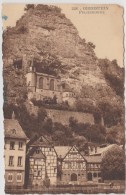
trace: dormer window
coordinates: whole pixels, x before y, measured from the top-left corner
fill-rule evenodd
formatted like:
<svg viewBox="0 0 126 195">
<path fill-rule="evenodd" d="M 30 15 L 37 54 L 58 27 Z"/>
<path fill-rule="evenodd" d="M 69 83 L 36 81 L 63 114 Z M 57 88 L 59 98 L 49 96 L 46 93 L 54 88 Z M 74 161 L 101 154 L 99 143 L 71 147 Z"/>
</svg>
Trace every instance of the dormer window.
<svg viewBox="0 0 126 195">
<path fill-rule="evenodd" d="M 39 141 L 42 142 L 43 142 L 42 136 Z"/>
<path fill-rule="evenodd" d="M 14 129 L 11 130 L 12 134 L 16 134 L 16 130 Z"/>
</svg>

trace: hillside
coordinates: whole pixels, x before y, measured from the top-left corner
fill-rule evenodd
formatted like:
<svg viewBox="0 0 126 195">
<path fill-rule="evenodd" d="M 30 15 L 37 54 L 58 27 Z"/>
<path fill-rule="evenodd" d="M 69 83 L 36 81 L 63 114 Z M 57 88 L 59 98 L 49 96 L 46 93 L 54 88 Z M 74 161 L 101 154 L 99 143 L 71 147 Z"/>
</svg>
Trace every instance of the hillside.
<svg viewBox="0 0 126 195">
<path fill-rule="evenodd" d="M 4 93 L 5 99 L 9 102 L 14 103 L 16 99 L 23 101 L 26 101 L 26 91 L 25 76 L 28 66 L 29 60 L 33 60 L 38 70 L 55 75 L 60 76 L 63 81 L 65 80 L 71 88 L 77 95 L 78 99 L 77 106 L 83 107 L 88 106 L 98 108 L 102 114 L 107 125 L 108 118 L 110 118 L 109 114 L 112 115 L 108 108 L 111 104 L 113 114 L 119 111 L 116 117 L 115 121 L 109 121 L 109 126 L 114 125 L 122 118 L 123 108 L 124 105 L 123 100 L 123 70 L 113 63 L 98 59 L 95 53 L 95 46 L 89 42 L 87 43 L 85 39 L 80 38 L 79 33 L 70 20 L 66 18 L 59 8 L 54 6 L 40 5 L 28 7 L 25 13 L 17 22 L 15 27 L 8 27 L 3 36 L 3 44 L 4 80 L 5 86 Z M 15 70 L 14 61 L 22 62 L 22 69 L 19 71 Z M 107 119 L 103 108 L 105 103 L 107 106 Z M 80 101 L 82 105 L 78 105 Z M 122 91 L 120 92 L 121 87 L 122 87 Z M 105 70 L 105 64 L 107 68 Z M 119 86 L 117 90 L 117 85 Z M 110 68 L 112 67 L 110 72 Z"/>
</svg>

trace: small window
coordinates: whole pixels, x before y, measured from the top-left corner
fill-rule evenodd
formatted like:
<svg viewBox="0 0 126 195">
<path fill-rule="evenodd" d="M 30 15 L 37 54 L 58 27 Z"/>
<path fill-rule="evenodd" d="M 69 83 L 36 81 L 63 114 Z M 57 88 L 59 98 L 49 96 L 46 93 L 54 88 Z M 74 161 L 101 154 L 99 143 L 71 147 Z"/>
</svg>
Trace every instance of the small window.
<svg viewBox="0 0 126 195">
<path fill-rule="evenodd" d="M 38 174 L 38 176 L 41 176 L 41 171 L 39 169 Z"/>
<path fill-rule="evenodd" d="M 22 182 L 22 175 L 23 174 L 19 173 L 17 175 L 17 182 Z"/>
<path fill-rule="evenodd" d="M 8 182 L 12 182 L 13 180 L 13 174 L 11 173 L 8 174 L 8 180 L 7 178 Z"/>
<path fill-rule="evenodd" d="M 99 177 L 101 177 L 101 173 L 99 171 L 98 176 Z"/>
<path fill-rule="evenodd" d="M 48 150 L 51 151 L 51 148 Z"/>
<path fill-rule="evenodd" d="M 34 176 L 37 176 L 38 173 L 36 169 L 34 169 Z"/>
<path fill-rule="evenodd" d="M 4 143 L 4 149 L 6 149 L 6 140 Z"/>
<path fill-rule="evenodd" d="M 18 157 L 18 164 L 16 165 L 21 166 L 22 166 L 22 157 Z"/>
<path fill-rule="evenodd" d="M 14 156 L 9 156 L 9 166 L 15 166 L 13 164 Z"/>
<path fill-rule="evenodd" d="M 81 169 L 81 163 L 78 163 L 78 169 Z"/>
<path fill-rule="evenodd" d="M 40 150 L 36 150 L 36 154 L 39 154 L 40 152 Z"/>
<path fill-rule="evenodd" d="M 71 167 L 71 163 L 68 163 L 68 169 L 71 169 L 72 165 Z"/>
<path fill-rule="evenodd" d="M 54 173 L 56 173 L 56 168 L 54 168 Z"/>
<path fill-rule="evenodd" d="M 11 130 L 12 134 L 16 134 L 16 129 L 13 129 Z"/>
<path fill-rule="evenodd" d="M 96 177 L 97 177 L 97 173 L 93 173 L 93 176 Z"/>
<path fill-rule="evenodd" d="M 19 149 L 22 149 L 23 147 L 23 142 L 19 142 Z"/>
<path fill-rule="evenodd" d="M 10 150 L 14 150 L 15 144 L 15 142 L 11 141 L 10 144 Z"/>
</svg>

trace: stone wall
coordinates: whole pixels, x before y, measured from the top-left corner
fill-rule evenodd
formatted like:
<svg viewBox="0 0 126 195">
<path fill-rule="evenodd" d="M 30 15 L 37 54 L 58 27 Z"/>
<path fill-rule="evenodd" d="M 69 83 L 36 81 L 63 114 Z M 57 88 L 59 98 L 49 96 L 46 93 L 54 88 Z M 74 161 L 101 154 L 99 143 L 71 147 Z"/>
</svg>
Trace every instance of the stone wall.
<svg viewBox="0 0 126 195">
<path fill-rule="evenodd" d="M 53 122 L 59 122 L 65 125 L 68 125 L 69 123 L 69 118 L 72 117 L 73 117 L 79 121 L 77 122 L 80 122 L 94 124 L 94 119 L 93 114 L 89 113 L 78 112 L 72 111 L 63 110 L 49 109 L 45 108 L 46 111 L 49 118 L 51 118 Z M 38 111 L 38 107 L 28 103 L 29 102 L 27 102 L 26 106 L 29 112 L 34 114 L 36 115 Z"/>
<path fill-rule="evenodd" d="M 47 113 L 49 118 L 51 118 L 53 122 L 59 122 L 65 125 L 68 125 L 69 123 L 69 118 L 72 117 L 73 117 L 79 121 L 77 122 L 80 122 L 94 124 L 94 119 L 93 114 L 80 112 L 69 111 L 59 110 L 50 109 L 46 109 Z"/>
</svg>

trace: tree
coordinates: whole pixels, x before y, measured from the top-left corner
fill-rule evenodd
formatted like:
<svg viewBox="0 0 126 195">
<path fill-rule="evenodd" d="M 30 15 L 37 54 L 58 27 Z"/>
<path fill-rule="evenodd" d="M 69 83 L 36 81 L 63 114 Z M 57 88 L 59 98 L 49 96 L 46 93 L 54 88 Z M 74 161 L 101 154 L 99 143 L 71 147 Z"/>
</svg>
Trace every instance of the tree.
<svg viewBox="0 0 126 195">
<path fill-rule="evenodd" d="M 116 143 L 115 138 L 112 134 L 107 134 L 106 138 L 106 142 L 111 144 Z"/>
<path fill-rule="evenodd" d="M 109 143 L 113 143 L 124 144 L 124 140 L 125 134 L 124 125 L 119 124 L 115 126 L 110 127 L 112 128 L 107 128 L 106 142 L 107 141 Z"/>
<path fill-rule="evenodd" d="M 62 142 L 62 138 L 63 139 L 65 135 L 64 136 L 64 132 L 63 132 L 59 130 L 60 131 L 56 130 L 58 131 L 55 131 L 53 135 L 53 139 L 54 141 L 58 141 Z"/>
<path fill-rule="evenodd" d="M 100 102 L 99 102 L 98 106 L 102 113 L 104 120 L 105 125 L 108 127 L 110 127 L 118 124 L 118 123 L 121 119 L 122 114 L 122 110 L 119 106 L 115 104 L 110 104 L 112 103 L 107 100 L 105 100 Z"/>
<path fill-rule="evenodd" d="M 101 165 L 101 169 L 104 181 L 105 180 L 115 180 L 124 179 L 125 177 L 125 155 L 123 149 L 118 146 L 119 145 L 115 145 L 107 151 L 103 156 L 102 162 Z"/>
<path fill-rule="evenodd" d="M 33 4 L 27 4 L 25 8 L 23 9 L 26 11 L 28 11 L 30 9 L 34 9 L 35 5 Z"/>
<path fill-rule="evenodd" d="M 53 123 L 51 118 L 48 118 L 44 123 L 43 127 L 46 131 L 48 133 L 52 133 Z"/>
<path fill-rule="evenodd" d="M 69 126 L 72 130 L 76 130 L 77 125 L 78 121 L 73 117 L 70 117 L 69 120 Z"/>
<path fill-rule="evenodd" d="M 39 107 L 38 114 L 38 120 L 40 121 L 44 121 L 47 116 L 47 113 L 45 109 L 41 107 L 40 109 Z"/>
<path fill-rule="evenodd" d="M 50 186 L 50 180 L 48 176 L 47 172 L 46 170 L 45 176 L 45 180 L 44 178 L 43 185 L 47 188 L 51 187 Z"/>
<path fill-rule="evenodd" d="M 38 133 L 40 135 L 44 132 L 44 128 L 43 127 L 44 121 L 47 115 L 46 111 L 42 108 L 39 109 L 37 115 L 33 114 L 32 113 L 31 115 L 27 109 L 25 104 L 21 104 L 18 108 L 18 113 L 19 113 L 17 118 L 20 124 L 24 130 L 27 136 L 30 137 L 32 136 L 34 132 Z"/>
<path fill-rule="evenodd" d="M 92 48 L 95 49 L 95 45 L 91 42 L 86 43 Z"/>
<path fill-rule="evenodd" d="M 57 104 L 57 96 L 55 94 L 53 97 L 53 104 Z"/>
<path fill-rule="evenodd" d="M 4 117 L 5 118 L 11 119 L 12 118 L 13 108 L 14 110 L 14 105 L 12 104 L 4 103 L 3 107 Z"/>
</svg>

